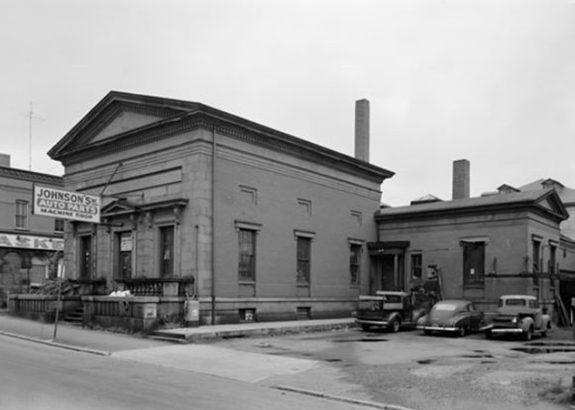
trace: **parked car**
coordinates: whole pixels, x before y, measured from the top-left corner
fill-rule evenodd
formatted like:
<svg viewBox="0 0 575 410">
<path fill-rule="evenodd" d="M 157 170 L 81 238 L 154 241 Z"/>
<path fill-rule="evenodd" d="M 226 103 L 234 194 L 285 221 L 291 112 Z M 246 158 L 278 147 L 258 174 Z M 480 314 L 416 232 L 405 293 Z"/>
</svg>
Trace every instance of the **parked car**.
<svg viewBox="0 0 575 410">
<path fill-rule="evenodd" d="M 375 295 L 359 295 L 358 308 L 355 314 L 356 323 L 360 325 L 362 329 L 367 331 L 372 327 L 383 327 L 393 332 L 398 332 L 400 328 L 415 327 L 418 319 L 427 313 L 428 309 L 418 296 L 412 293 L 397 291 L 377 291 Z"/>
<path fill-rule="evenodd" d="M 526 340 L 530 340 L 536 332 L 545 337 L 548 331 L 551 327 L 551 317 L 541 307 L 536 297 L 528 295 L 504 295 L 499 300 L 499 307 L 496 314 L 493 318 L 493 323 L 485 329 L 485 336 L 489 339 L 497 335 L 512 334 L 521 336 Z"/>
<path fill-rule="evenodd" d="M 436 303 L 428 314 L 418 320 L 417 328 L 424 331 L 425 335 L 434 332 L 451 333 L 462 337 L 471 332 L 476 332 L 485 327 L 484 313 L 476 309 L 474 302 L 463 300 L 444 300 Z"/>
</svg>

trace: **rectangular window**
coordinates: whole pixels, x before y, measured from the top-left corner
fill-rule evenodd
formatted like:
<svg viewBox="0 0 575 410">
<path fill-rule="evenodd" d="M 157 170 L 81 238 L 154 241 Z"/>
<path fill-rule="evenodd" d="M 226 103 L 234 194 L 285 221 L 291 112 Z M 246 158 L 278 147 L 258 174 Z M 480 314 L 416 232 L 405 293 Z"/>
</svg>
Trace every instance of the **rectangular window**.
<svg viewBox="0 0 575 410">
<path fill-rule="evenodd" d="M 245 229 L 238 229 L 239 253 L 239 266 L 238 270 L 239 274 L 239 281 L 255 281 L 255 262 L 256 240 L 256 231 Z"/>
<path fill-rule="evenodd" d="M 362 246 L 358 244 L 350 244 L 350 272 L 351 282 L 350 280 L 351 285 L 360 285 L 361 261 L 361 254 Z"/>
<path fill-rule="evenodd" d="M 558 273 L 556 267 L 556 251 L 557 247 L 551 243 L 550 247 L 549 266 L 549 273 L 552 274 Z"/>
<path fill-rule="evenodd" d="M 80 271 L 80 279 L 91 279 L 92 275 L 92 236 L 88 235 L 80 236 L 79 242 L 80 250 L 80 265 L 79 263 Z"/>
<path fill-rule="evenodd" d="M 536 273 L 540 272 L 540 259 L 541 255 L 540 252 L 541 246 L 541 242 L 538 240 L 534 239 L 532 242 L 532 249 L 533 253 L 532 258 L 532 273 Z"/>
<path fill-rule="evenodd" d="M 485 242 L 462 242 L 463 252 L 463 273 L 464 285 L 479 285 L 483 284 L 484 280 L 485 252 Z"/>
<path fill-rule="evenodd" d="M 124 279 L 132 278 L 132 246 L 133 248 L 132 232 L 128 231 L 126 232 L 120 232 L 116 233 L 116 255 L 117 267 L 116 271 L 117 277 Z"/>
<path fill-rule="evenodd" d="M 28 229 L 28 201 L 21 200 L 17 200 L 16 203 L 16 228 L 24 229 Z"/>
<path fill-rule="evenodd" d="M 160 277 L 172 277 L 174 273 L 174 226 L 165 226 L 160 228 Z"/>
<path fill-rule="evenodd" d="M 297 237 L 297 284 L 310 284 L 310 274 L 311 252 L 311 238 L 305 237 Z"/>
<path fill-rule="evenodd" d="M 57 232 L 64 232 L 64 220 L 62 219 L 55 219 L 54 222 L 54 231 Z"/>
<path fill-rule="evenodd" d="M 422 273 L 423 275 L 422 266 L 422 254 L 418 253 L 419 254 L 412 254 L 411 257 L 411 274 L 413 279 L 422 279 Z"/>
</svg>

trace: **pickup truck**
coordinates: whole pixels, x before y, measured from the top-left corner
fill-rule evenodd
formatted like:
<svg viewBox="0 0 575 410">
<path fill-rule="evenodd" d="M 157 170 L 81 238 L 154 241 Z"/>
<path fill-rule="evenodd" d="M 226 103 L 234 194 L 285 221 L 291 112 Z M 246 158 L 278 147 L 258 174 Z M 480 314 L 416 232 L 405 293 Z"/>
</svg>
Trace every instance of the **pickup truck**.
<svg viewBox="0 0 575 410">
<path fill-rule="evenodd" d="M 354 313 L 356 322 L 364 331 L 368 331 L 372 327 L 382 327 L 392 332 L 396 332 L 403 328 L 415 328 L 417 321 L 429 311 L 429 308 L 424 305 L 416 295 L 400 291 L 377 291 L 375 295 L 363 295 L 359 296 L 357 311 Z"/>
<path fill-rule="evenodd" d="M 547 331 L 551 329 L 551 317 L 543 311 L 536 297 L 527 295 L 505 295 L 500 298 L 499 303 L 499 307 L 496 316 L 494 316 L 492 324 L 485 328 L 485 334 L 486 338 L 490 339 L 497 335 L 512 334 L 521 336 L 526 340 L 531 340 L 534 334 L 539 334 L 545 338 Z"/>
</svg>

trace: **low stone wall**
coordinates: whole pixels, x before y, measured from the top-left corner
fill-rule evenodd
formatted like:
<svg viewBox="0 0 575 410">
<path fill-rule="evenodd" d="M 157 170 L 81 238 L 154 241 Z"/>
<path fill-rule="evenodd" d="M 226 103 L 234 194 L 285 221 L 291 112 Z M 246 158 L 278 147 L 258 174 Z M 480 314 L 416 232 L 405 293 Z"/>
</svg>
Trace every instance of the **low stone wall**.
<svg viewBox="0 0 575 410">
<path fill-rule="evenodd" d="M 185 297 L 132 296 L 124 297 L 102 296 L 83 296 L 82 301 L 84 308 L 84 324 L 89 327 L 96 326 L 111 329 L 119 329 L 130 332 L 141 332 L 148 333 L 164 325 L 171 325 L 178 326 L 183 324 Z"/>
<path fill-rule="evenodd" d="M 18 294 L 16 295 L 10 295 L 8 303 L 8 310 L 13 315 L 46 322 L 51 323 L 55 321 L 57 302 L 57 296 L 49 295 Z M 60 299 L 60 309 L 59 316 L 61 320 L 67 313 L 72 312 L 76 309 L 82 306 L 81 296 L 62 296 Z"/>
</svg>

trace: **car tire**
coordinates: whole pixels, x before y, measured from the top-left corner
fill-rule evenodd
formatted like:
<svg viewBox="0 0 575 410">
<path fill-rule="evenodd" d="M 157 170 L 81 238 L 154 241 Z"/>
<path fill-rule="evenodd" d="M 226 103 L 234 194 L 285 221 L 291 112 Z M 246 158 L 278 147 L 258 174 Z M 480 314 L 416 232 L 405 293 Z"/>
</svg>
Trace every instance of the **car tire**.
<svg viewBox="0 0 575 410">
<path fill-rule="evenodd" d="M 361 324 L 361 329 L 364 331 L 369 331 L 371 326 L 368 324 Z"/>
<path fill-rule="evenodd" d="M 389 330 L 394 333 L 397 333 L 399 330 L 401 325 L 400 321 L 396 319 L 397 320 L 393 320 L 389 326 Z"/>
</svg>

